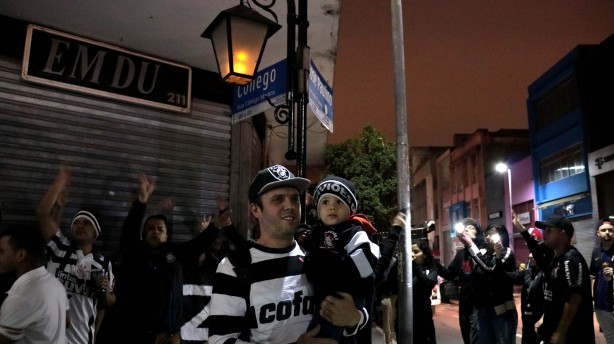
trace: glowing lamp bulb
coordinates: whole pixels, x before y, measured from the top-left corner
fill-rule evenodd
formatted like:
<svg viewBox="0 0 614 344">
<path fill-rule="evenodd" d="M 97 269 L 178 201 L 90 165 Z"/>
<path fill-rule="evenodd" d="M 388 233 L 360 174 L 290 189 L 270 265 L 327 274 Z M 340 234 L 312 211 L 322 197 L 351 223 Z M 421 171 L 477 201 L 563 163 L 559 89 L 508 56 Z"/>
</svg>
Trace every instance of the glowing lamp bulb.
<svg viewBox="0 0 614 344">
<path fill-rule="evenodd" d="M 240 63 L 235 63 L 234 65 L 234 69 L 236 73 L 238 73 L 245 74 L 246 70 L 246 68 L 244 64 Z"/>
<path fill-rule="evenodd" d="M 247 59 L 247 54 L 246 54 L 243 52 L 239 52 L 237 55 L 237 60 L 242 61 L 246 61 Z"/>
</svg>

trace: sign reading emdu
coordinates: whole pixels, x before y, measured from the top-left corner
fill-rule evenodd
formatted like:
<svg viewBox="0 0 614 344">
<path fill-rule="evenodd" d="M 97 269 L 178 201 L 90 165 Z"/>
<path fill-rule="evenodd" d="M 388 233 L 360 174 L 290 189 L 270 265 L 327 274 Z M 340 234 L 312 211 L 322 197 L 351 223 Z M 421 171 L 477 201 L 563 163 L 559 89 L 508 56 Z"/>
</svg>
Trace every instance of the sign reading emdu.
<svg viewBox="0 0 614 344">
<path fill-rule="evenodd" d="M 113 46 L 34 25 L 28 26 L 22 71 L 22 77 L 26 80 L 62 88 L 179 112 L 191 112 L 191 81 L 192 71 L 190 67 L 138 54 Z"/>
</svg>

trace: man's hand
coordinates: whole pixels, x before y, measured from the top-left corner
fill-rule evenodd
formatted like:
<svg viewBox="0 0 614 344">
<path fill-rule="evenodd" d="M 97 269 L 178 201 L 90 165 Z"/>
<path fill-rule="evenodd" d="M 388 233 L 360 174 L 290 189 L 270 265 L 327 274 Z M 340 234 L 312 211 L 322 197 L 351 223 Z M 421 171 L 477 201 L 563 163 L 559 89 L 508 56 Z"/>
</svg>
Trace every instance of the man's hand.
<svg viewBox="0 0 614 344">
<path fill-rule="evenodd" d="M 457 237 L 465 247 L 471 246 L 471 245 L 473 242 L 470 236 L 464 231 L 463 232 L 457 233 Z"/>
<path fill-rule="evenodd" d="M 340 298 L 330 295 L 325 298 L 321 304 L 320 315 L 325 319 L 336 326 L 352 328 L 360 324 L 361 316 L 361 312 L 357 310 L 352 297 L 350 294 L 343 292 L 339 292 L 338 294 Z"/>
<path fill-rule="evenodd" d="M 519 232 L 523 232 L 527 230 L 521 222 L 519 216 L 514 212 L 512 212 L 512 221 L 514 228 L 516 228 Z"/>
<path fill-rule="evenodd" d="M 497 259 L 501 259 L 504 251 L 504 247 L 501 242 L 498 242 L 494 244 L 495 255 Z"/>
<path fill-rule="evenodd" d="M 320 324 L 313 329 L 303 334 L 298 338 L 297 343 L 298 344 L 337 344 L 338 342 L 332 339 L 326 338 L 315 338 L 315 336 L 319 333 L 320 329 Z"/>
<path fill-rule="evenodd" d="M 217 200 L 218 212 L 214 224 L 219 229 L 232 225 L 231 215 L 233 210 L 230 210 L 229 205 L 227 201 L 219 198 Z"/>
<path fill-rule="evenodd" d="M 173 211 L 174 206 L 174 202 L 173 198 L 169 197 L 165 197 L 159 201 L 156 205 L 155 211 L 159 213 L 169 213 Z"/>
<path fill-rule="evenodd" d="M 61 185 L 61 190 L 64 190 L 70 183 L 70 181 L 72 177 L 72 172 L 69 166 L 65 164 L 61 164 L 59 168 L 58 174 L 56 178 L 55 182 Z"/>
<path fill-rule="evenodd" d="M 143 204 L 147 203 L 148 199 L 151 194 L 155 189 L 155 182 L 153 179 L 149 179 L 144 173 L 139 173 L 139 189 L 138 198 L 139 202 L 143 203 Z"/>
</svg>

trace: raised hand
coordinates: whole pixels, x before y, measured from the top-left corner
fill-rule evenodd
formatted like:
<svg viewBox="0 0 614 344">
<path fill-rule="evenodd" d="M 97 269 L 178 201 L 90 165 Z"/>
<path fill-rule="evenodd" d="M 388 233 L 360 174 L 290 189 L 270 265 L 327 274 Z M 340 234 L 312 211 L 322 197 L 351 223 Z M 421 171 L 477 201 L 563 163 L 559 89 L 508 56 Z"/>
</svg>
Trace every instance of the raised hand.
<svg viewBox="0 0 614 344">
<path fill-rule="evenodd" d="M 516 228 L 519 232 L 523 232 L 527 230 L 521 222 L 519 216 L 514 212 L 512 212 L 512 221 L 514 228 Z"/>
<path fill-rule="evenodd" d="M 69 165 L 62 163 L 59 168 L 58 174 L 56 177 L 55 183 L 57 183 L 60 187 L 61 185 L 61 190 L 64 190 L 70 183 L 72 176 L 72 172 Z"/>
<path fill-rule="evenodd" d="M 458 239 L 466 246 L 470 246 L 473 242 L 470 236 L 464 231 L 461 232 L 457 234 Z"/>
<path fill-rule="evenodd" d="M 147 203 L 148 199 L 151 194 L 155 189 L 155 180 L 149 178 L 143 173 L 139 173 L 139 187 L 138 200 L 142 203 Z"/>
<path fill-rule="evenodd" d="M 170 197 L 165 197 L 157 203 L 156 207 L 156 211 L 159 212 L 164 213 L 168 213 L 172 211 L 174 207 L 174 202 L 172 198 Z"/>
</svg>

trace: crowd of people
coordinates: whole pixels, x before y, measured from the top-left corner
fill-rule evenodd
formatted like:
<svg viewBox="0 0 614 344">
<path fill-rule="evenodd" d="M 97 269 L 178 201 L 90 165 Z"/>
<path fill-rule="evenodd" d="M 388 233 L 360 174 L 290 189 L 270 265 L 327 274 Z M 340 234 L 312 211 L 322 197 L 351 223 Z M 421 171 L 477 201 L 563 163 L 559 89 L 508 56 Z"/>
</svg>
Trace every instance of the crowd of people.
<svg viewBox="0 0 614 344">
<path fill-rule="evenodd" d="M 371 343 L 371 325 L 381 304 L 381 318 L 386 344 L 404 332 L 399 323 L 399 239 L 406 226 L 404 212 L 399 212 L 392 220 L 387 236 L 376 240 L 376 230 L 364 214 L 359 213 L 358 191 L 351 181 L 334 175 L 323 179 L 314 188 L 310 199 L 313 210 L 312 224 L 301 223 L 301 194 L 312 184 L 308 179 L 295 176 L 280 164 L 258 171 L 248 190 L 249 212 L 256 222 L 253 237 L 246 241 L 232 225 L 229 203 L 219 199 L 216 217 L 205 216 L 195 225 L 193 238 L 183 242 L 172 241 L 173 224 L 167 213 L 174 208 L 171 199 L 165 199 L 149 212 L 148 202 L 156 189 L 156 181 L 141 172 L 138 177 L 136 193 L 122 227 L 118 262 L 103 256 L 94 243 L 104 229 L 96 209 L 78 209 L 66 231 L 60 228 L 72 174 L 70 167 L 61 165 L 57 176 L 40 200 L 35 213 L 39 226 L 2 226 L 0 232 L 0 285 L 3 289 L 0 311 L 0 343 L 110 343 L 128 340 L 140 343 L 164 344 L 229 343 Z M 456 232 L 462 246 L 446 267 L 436 261 L 427 238 L 417 238 L 411 246 L 413 323 L 410 331 L 414 343 L 435 344 L 436 334 L 431 303 L 432 291 L 440 277 L 460 284 L 459 309 L 460 333 L 465 344 L 515 344 L 518 316 L 513 295 L 514 284 L 521 285 L 522 343 L 594 343 L 593 308 L 607 343 L 614 343 L 613 287 L 614 241 L 614 220 L 608 217 L 597 224 L 598 241 L 588 264 L 571 243 L 575 228 L 567 218 L 556 214 L 527 230 L 514 213 L 513 222 L 530 249 L 529 261 L 518 269 L 507 228 L 502 224 L 489 225 L 484 231 L 476 219 L 464 218 Z M 3 213 L 0 203 L 0 225 Z"/>
</svg>

